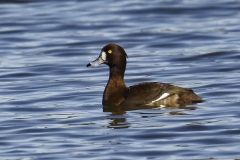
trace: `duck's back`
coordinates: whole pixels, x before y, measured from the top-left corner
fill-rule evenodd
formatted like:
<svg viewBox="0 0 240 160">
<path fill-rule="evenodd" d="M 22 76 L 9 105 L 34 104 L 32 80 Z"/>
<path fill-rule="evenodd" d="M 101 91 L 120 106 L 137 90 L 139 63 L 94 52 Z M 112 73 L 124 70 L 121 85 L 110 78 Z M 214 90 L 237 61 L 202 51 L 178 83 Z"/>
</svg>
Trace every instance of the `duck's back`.
<svg viewBox="0 0 240 160">
<path fill-rule="evenodd" d="M 129 87 L 124 96 L 125 96 L 125 100 L 121 102 L 120 106 L 128 106 L 147 105 L 155 105 L 179 103 L 184 104 L 188 104 L 201 102 L 204 101 L 191 90 L 192 89 L 178 87 L 167 83 L 151 82 L 144 82 L 146 83 L 142 83 Z"/>
</svg>

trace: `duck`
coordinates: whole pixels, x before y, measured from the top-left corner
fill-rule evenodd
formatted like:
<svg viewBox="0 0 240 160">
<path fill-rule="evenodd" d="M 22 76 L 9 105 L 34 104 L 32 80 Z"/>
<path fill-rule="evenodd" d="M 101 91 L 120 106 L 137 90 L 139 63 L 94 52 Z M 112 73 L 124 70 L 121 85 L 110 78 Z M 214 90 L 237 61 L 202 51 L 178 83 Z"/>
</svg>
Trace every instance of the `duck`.
<svg viewBox="0 0 240 160">
<path fill-rule="evenodd" d="M 119 45 L 111 43 L 104 46 L 101 51 L 99 57 L 95 60 L 87 64 L 87 67 L 93 66 L 97 66 L 101 64 L 106 64 L 109 68 L 109 78 L 107 84 L 103 93 L 102 101 L 102 105 L 105 106 L 157 106 L 171 104 L 175 103 L 178 104 L 192 104 L 199 103 L 204 101 L 202 98 L 195 94 L 193 90 L 189 88 L 184 88 L 173 85 L 169 83 L 153 82 L 142 82 L 138 84 L 129 87 L 125 84 L 124 80 L 124 76 L 126 68 L 127 60 L 128 57 L 124 49 Z"/>
</svg>

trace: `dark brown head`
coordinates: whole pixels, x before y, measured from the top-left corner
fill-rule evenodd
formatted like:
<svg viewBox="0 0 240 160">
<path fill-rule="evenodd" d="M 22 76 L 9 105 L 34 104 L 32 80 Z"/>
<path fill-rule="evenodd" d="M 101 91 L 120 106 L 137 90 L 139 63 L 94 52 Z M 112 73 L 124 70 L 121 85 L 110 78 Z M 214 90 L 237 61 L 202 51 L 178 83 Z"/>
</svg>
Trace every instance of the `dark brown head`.
<svg viewBox="0 0 240 160">
<path fill-rule="evenodd" d="M 88 64 L 87 63 L 87 67 L 92 66 L 96 66 L 102 64 L 107 64 L 110 68 L 110 69 L 115 67 L 116 68 L 124 72 L 126 67 L 126 61 L 127 55 L 124 49 L 120 46 L 116 44 L 107 44 L 107 45 L 103 47 L 100 54 L 98 58 L 92 62 Z"/>
</svg>

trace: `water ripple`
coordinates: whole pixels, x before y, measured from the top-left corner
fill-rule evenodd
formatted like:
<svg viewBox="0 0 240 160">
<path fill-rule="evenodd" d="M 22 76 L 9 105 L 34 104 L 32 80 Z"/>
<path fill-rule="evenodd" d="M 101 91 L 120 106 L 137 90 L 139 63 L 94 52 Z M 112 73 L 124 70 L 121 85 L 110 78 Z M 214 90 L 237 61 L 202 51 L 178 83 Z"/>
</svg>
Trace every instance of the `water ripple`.
<svg viewBox="0 0 240 160">
<path fill-rule="evenodd" d="M 1 128 L 0 141 L 0 155 L 2 159 L 126 159 L 239 159 L 239 125 L 240 119 L 239 104 L 239 68 L 240 50 L 239 45 L 240 35 L 239 24 L 240 6 L 237 0 L 221 0 L 217 2 L 203 1 L 161 1 L 155 0 L 147 2 L 139 1 L 69 1 L 59 2 L 53 1 L 9 0 L 0 2 L 0 57 L 0 104 Z M 164 108 L 159 107 L 105 108 L 101 105 L 103 91 L 106 85 L 108 77 L 108 67 L 103 65 L 95 68 L 86 68 L 86 64 L 93 60 L 99 55 L 101 48 L 108 43 L 117 43 L 124 47 L 128 55 L 128 64 L 126 72 L 125 81 L 128 86 L 145 81 L 158 81 L 191 88 L 207 101 L 201 104 Z"/>
</svg>

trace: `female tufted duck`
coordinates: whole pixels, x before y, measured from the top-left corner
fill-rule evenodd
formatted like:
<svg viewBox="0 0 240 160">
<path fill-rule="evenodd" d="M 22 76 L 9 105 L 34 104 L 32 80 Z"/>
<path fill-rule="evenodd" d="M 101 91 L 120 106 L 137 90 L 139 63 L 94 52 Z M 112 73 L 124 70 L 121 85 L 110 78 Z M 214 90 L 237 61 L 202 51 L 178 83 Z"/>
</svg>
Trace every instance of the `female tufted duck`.
<svg viewBox="0 0 240 160">
<path fill-rule="evenodd" d="M 116 44 L 108 44 L 102 48 L 100 55 L 97 59 L 87 65 L 87 67 L 92 66 L 96 66 L 100 64 L 105 64 L 109 66 L 110 72 L 109 79 L 106 87 L 103 94 L 102 104 L 105 106 L 129 106 L 150 105 L 155 106 L 175 103 L 182 104 L 189 104 L 202 102 L 204 101 L 191 90 L 192 89 L 178 87 L 167 83 L 149 82 L 141 83 L 133 86 L 127 87 L 124 82 L 124 74 L 126 67 L 126 61 L 127 55 L 124 49 L 120 46 Z"/>
</svg>

